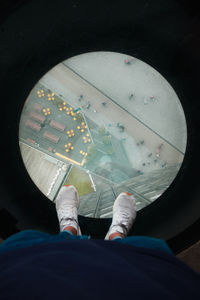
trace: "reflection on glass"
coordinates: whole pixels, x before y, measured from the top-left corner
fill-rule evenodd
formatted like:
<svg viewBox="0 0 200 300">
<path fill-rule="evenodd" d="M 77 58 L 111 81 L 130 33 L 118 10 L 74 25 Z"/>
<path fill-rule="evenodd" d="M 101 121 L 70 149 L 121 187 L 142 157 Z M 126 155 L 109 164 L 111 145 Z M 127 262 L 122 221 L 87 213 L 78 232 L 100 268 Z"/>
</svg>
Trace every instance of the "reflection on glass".
<svg viewBox="0 0 200 300">
<path fill-rule="evenodd" d="M 154 69 L 138 59 L 117 53 L 107 52 L 94 52 L 76 56 L 61 63 L 49 71 L 36 85 L 31 92 L 25 103 L 21 116 L 19 131 L 19 143 L 24 163 L 30 176 L 37 186 L 50 200 L 54 201 L 61 186 L 65 184 L 73 184 L 78 190 L 81 200 L 79 214 L 92 217 L 108 218 L 112 216 L 112 205 L 117 195 L 124 190 L 135 194 L 137 209 L 139 210 L 153 202 L 164 192 L 174 179 L 183 161 L 186 146 L 187 134 L 184 113 L 179 100 L 175 92 L 166 80 Z"/>
</svg>

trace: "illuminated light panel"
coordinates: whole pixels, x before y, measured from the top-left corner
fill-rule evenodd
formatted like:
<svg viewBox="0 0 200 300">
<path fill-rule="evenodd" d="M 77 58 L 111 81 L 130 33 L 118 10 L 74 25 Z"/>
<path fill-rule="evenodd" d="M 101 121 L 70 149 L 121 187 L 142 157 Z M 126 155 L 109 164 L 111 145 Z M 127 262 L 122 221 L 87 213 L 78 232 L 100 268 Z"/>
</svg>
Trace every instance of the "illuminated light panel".
<svg viewBox="0 0 200 300">
<path fill-rule="evenodd" d="M 68 157 L 57 152 L 55 154 L 60 157 L 72 162 L 73 163 L 78 165 L 81 166 L 84 164 L 83 161 L 80 163 L 76 161 L 71 159 Z"/>
</svg>

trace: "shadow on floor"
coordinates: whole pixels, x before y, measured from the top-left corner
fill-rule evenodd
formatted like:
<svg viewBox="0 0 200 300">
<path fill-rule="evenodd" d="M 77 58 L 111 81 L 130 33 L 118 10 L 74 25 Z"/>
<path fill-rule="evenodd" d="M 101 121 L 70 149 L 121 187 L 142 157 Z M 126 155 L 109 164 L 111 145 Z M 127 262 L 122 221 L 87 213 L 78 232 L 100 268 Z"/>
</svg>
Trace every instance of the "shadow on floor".
<svg viewBox="0 0 200 300">
<path fill-rule="evenodd" d="M 193 245 L 180 253 L 177 255 L 176 256 L 176 257 L 189 266 L 194 270 L 198 272 L 200 272 L 200 241 L 199 241 Z"/>
</svg>

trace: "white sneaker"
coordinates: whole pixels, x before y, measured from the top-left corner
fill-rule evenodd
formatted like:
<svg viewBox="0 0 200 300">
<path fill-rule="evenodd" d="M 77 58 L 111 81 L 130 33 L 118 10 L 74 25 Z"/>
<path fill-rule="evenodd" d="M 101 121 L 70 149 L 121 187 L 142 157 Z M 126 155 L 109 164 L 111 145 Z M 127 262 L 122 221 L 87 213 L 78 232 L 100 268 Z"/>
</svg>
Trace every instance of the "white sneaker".
<svg viewBox="0 0 200 300">
<path fill-rule="evenodd" d="M 105 240 L 109 240 L 109 236 L 113 233 L 118 232 L 126 236 L 131 228 L 136 217 L 136 205 L 135 200 L 132 194 L 124 192 L 123 191 L 116 199 L 113 206 L 113 216 L 112 223 L 105 238 Z"/>
<path fill-rule="evenodd" d="M 81 231 L 78 222 L 78 210 L 80 203 L 80 201 L 78 193 L 75 187 L 71 185 L 69 186 L 62 186 L 58 194 L 55 202 L 56 204 L 56 209 L 60 226 L 60 231 L 63 232 L 65 227 L 70 226 L 74 227 L 77 231 L 77 235 L 81 235 Z"/>
</svg>

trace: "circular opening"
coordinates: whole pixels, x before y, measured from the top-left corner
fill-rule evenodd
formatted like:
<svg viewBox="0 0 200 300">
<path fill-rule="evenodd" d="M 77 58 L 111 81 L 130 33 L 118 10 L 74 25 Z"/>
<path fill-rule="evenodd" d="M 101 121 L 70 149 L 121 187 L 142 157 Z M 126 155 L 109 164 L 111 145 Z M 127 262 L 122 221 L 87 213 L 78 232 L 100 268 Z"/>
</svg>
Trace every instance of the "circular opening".
<svg viewBox="0 0 200 300">
<path fill-rule="evenodd" d="M 54 201 L 61 187 L 66 184 L 73 184 L 77 189 L 80 196 L 80 203 L 79 214 L 90 217 L 103 218 L 112 218 L 112 206 L 116 197 L 123 191 L 134 194 L 138 211 L 158 199 L 174 180 L 182 164 L 186 148 L 187 136 L 186 122 L 183 110 L 177 95 L 169 83 L 155 69 L 138 59 L 118 53 L 110 52 L 93 52 L 72 57 L 57 65 L 41 78 L 30 93 L 24 105 L 21 115 L 19 130 L 19 143 L 22 156 L 25 166 L 32 180 L 38 187 L 50 200 Z"/>
</svg>

